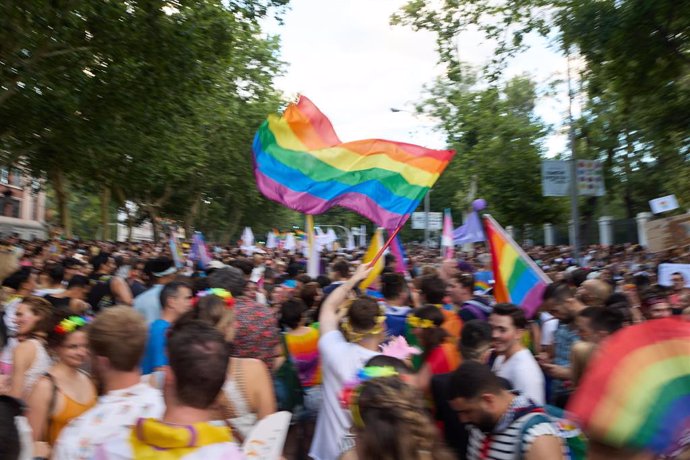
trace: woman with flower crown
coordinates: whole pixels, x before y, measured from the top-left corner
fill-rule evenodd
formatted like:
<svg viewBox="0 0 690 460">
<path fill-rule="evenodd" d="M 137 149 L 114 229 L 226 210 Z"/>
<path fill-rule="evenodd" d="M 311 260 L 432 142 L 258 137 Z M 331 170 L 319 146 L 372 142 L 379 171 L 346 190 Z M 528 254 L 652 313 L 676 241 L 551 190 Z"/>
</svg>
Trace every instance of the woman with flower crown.
<svg viewBox="0 0 690 460">
<path fill-rule="evenodd" d="M 423 350 L 422 359 L 423 363 L 417 375 L 417 387 L 428 394 L 430 390 L 431 380 L 434 375 L 450 372 L 456 369 L 460 363 L 460 356 L 457 346 L 443 327 L 444 316 L 441 310 L 433 305 L 426 305 L 413 311 L 407 318 L 408 327 L 418 340 Z"/>
<path fill-rule="evenodd" d="M 233 435 L 239 439 L 245 439 L 260 420 L 276 411 L 276 404 L 270 372 L 264 362 L 258 359 L 232 357 L 229 362 L 227 378 L 220 395 L 216 409 L 220 418 L 227 420 L 233 430 Z M 191 320 L 200 320 L 211 325 L 224 334 L 228 346 L 232 347 L 236 329 L 235 300 L 229 291 L 219 288 L 211 288 L 197 293 L 194 302 L 194 308 L 179 319 L 180 323 Z"/>
<path fill-rule="evenodd" d="M 49 331 L 47 338 L 48 348 L 56 359 L 55 363 L 35 385 L 28 399 L 29 411 L 28 419 L 34 435 L 34 457 L 49 457 L 50 448 L 55 442 L 61 430 L 72 420 L 91 408 L 96 403 L 97 391 L 90 377 L 80 369 L 88 357 L 87 337 L 85 329 L 89 321 L 87 317 L 70 315 L 61 312 L 54 315 L 53 326 Z"/>
</svg>

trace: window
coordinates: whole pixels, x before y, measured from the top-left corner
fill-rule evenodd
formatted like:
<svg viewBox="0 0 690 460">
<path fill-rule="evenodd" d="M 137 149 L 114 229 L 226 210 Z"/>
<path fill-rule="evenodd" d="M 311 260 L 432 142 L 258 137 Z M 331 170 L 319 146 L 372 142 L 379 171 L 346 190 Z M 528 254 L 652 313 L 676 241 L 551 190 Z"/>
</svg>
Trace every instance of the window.
<svg viewBox="0 0 690 460">
<path fill-rule="evenodd" d="M 21 188 L 22 186 L 22 175 L 20 170 L 15 168 L 14 168 L 10 170 L 10 184 L 17 187 Z"/>
<path fill-rule="evenodd" d="M 3 167 L 1 168 L 0 169 L 0 183 L 4 184 L 8 184 L 9 182 L 9 172 L 8 168 L 4 167 Z"/>
</svg>

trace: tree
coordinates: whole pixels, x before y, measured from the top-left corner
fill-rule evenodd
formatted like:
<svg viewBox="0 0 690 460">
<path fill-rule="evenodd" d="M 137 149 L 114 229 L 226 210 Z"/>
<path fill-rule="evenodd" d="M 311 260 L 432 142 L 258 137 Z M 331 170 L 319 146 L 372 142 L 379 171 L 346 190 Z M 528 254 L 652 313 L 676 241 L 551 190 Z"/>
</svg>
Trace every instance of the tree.
<svg viewBox="0 0 690 460">
<path fill-rule="evenodd" d="M 496 83 L 510 58 L 527 48 L 525 37 L 530 34 L 538 34 L 554 42 L 562 52 L 581 57 L 585 65 L 580 77 L 587 107 L 576 125 L 577 157 L 605 160 L 609 196 L 603 200 L 591 199 L 584 201 L 584 216 L 592 217 L 595 208 L 616 207 L 616 196 L 620 191 L 625 215 L 630 216 L 647 208 L 647 200 L 663 193 L 677 193 L 681 201 L 689 199 L 690 119 L 687 115 L 690 103 L 690 3 L 671 0 L 650 1 L 640 0 L 509 0 L 493 2 L 474 0 L 458 0 L 439 2 L 411 0 L 393 17 L 392 22 L 436 33 L 440 61 L 446 65 L 449 80 L 461 83 L 467 75 L 455 52 L 456 40 L 460 32 L 476 27 L 497 45 L 495 56 L 487 66 L 490 81 Z"/>
<path fill-rule="evenodd" d="M 441 78 L 430 88 L 428 96 L 418 109 L 440 120 L 441 128 L 447 135 L 448 144 L 458 153 L 433 189 L 434 203 L 451 198 L 455 216 L 469 208 L 468 193 L 474 182 L 477 188 L 477 196 L 485 198 L 489 204 L 491 213 L 501 222 L 517 226 L 560 221 L 564 207 L 556 199 L 542 198 L 539 178 L 542 155 L 541 140 L 546 131 L 544 124 L 533 114 L 536 97 L 534 83 L 524 76 L 512 79 L 501 87 L 476 88 L 476 79 L 466 67 L 462 73 L 467 76 L 461 84 Z"/>
</svg>

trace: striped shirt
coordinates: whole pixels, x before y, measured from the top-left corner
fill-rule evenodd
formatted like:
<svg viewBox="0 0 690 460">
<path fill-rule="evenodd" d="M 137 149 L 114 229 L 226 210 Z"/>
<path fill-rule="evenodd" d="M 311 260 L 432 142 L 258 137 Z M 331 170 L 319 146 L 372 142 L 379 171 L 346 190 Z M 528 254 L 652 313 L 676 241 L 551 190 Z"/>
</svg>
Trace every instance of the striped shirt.
<svg viewBox="0 0 690 460">
<path fill-rule="evenodd" d="M 528 451 L 535 439 L 541 436 L 559 436 L 556 426 L 541 413 L 529 413 L 515 420 L 505 430 L 488 435 L 475 428 L 471 428 L 467 456 L 467 460 L 521 460 Z M 537 422 L 524 433 L 522 442 L 520 442 L 523 426 L 533 417 L 545 418 L 543 422 Z"/>
</svg>

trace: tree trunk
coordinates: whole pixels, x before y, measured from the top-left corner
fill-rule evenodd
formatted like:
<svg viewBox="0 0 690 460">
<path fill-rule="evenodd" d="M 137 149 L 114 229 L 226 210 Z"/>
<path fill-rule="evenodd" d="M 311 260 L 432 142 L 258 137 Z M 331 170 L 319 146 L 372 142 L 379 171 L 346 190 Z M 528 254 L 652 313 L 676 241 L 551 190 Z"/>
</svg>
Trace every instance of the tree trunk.
<svg viewBox="0 0 690 460">
<path fill-rule="evenodd" d="M 59 217 L 59 221 L 64 233 L 64 236 L 69 239 L 73 238 L 72 229 L 72 225 L 70 212 L 68 206 L 69 195 L 67 178 L 64 176 L 64 172 L 58 167 L 49 174 L 49 178 L 55 191 Z"/>
<path fill-rule="evenodd" d="M 153 236 L 153 240 L 156 244 L 159 240 L 159 236 L 158 220 L 159 216 L 158 213 L 158 209 L 154 206 L 147 206 L 147 212 L 151 221 L 152 227 Z"/>
<path fill-rule="evenodd" d="M 111 239 L 110 224 L 110 217 L 109 213 L 110 211 L 111 191 L 110 186 L 104 185 L 101 190 L 100 198 L 101 216 L 102 236 L 103 240 L 107 241 Z"/>
<path fill-rule="evenodd" d="M 192 230 L 193 224 L 198 216 L 201 203 L 201 194 L 197 193 L 191 206 L 189 210 L 185 215 L 185 218 L 183 223 L 183 227 L 185 231 L 185 237 L 189 239 L 192 234 Z"/>
</svg>

